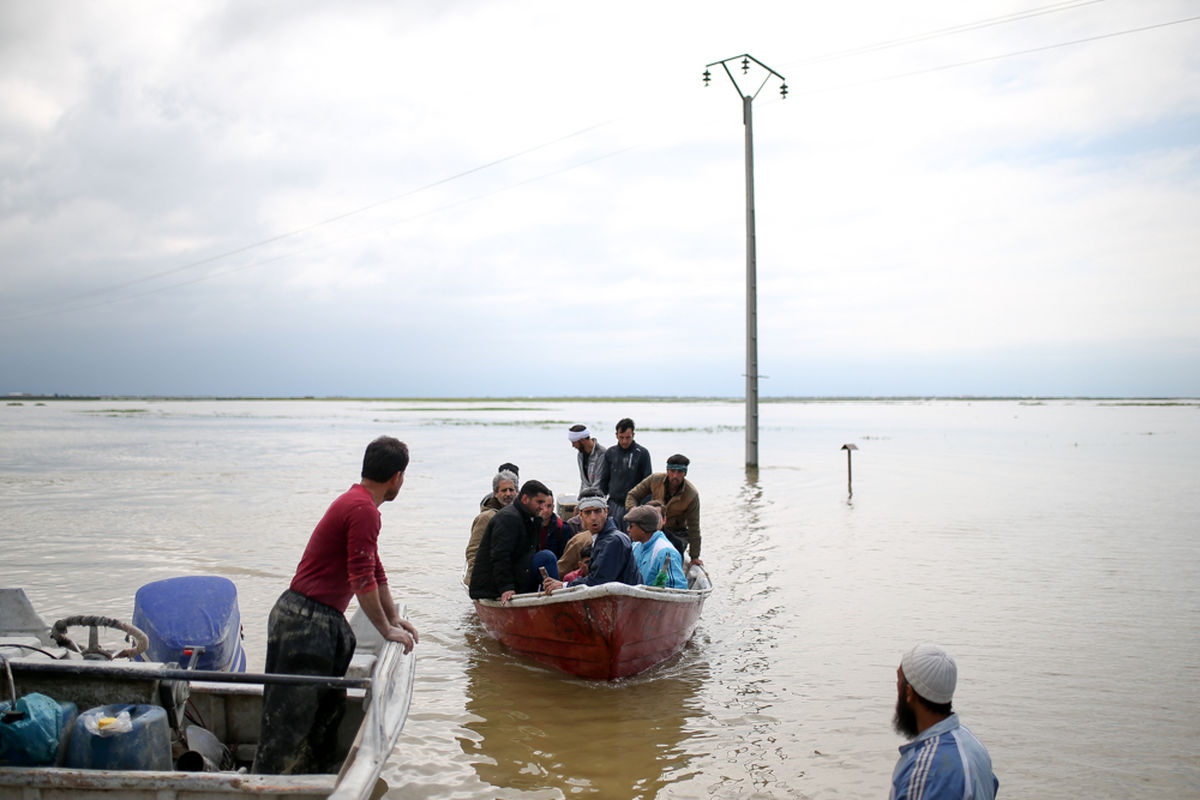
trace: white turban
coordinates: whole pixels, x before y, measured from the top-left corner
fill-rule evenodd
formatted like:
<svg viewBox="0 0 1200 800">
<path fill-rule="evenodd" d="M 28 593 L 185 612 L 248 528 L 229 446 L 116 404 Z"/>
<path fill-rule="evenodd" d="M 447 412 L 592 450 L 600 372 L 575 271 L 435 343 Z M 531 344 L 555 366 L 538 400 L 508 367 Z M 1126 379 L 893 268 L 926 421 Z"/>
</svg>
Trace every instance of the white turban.
<svg viewBox="0 0 1200 800">
<path fill-rule="evenodd" d="M 591 437 L 590 431 L 586 427 L 582 430 L 578 431 L 568 431 L 568 436 L 571 443 L 575 443 Z"/>
</svg>

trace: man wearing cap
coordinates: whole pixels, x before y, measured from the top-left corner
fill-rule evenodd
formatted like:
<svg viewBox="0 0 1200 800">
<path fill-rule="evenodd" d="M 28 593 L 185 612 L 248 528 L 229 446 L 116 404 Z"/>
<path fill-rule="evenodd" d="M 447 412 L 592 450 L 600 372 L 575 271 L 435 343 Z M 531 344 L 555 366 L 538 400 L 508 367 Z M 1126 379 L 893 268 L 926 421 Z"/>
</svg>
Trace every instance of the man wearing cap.
<svg viewBox="0 0 1200 800">
<path fill-rule="evenodd" d="M 605 462 L 604 455 L 606 448 L 598 443 L 585 425 L 577 424 L 571 427 L 568 432 L 568 437 L 572 447 L 578 451 L 577 458 L 581 481 L 580 488 L 580 495 L 589 488 L 599 489 L 603 478 L 603 471 Z"/>
<path fill-rule="evenodd" d="M 630 585 L 640 584 L 638 568 L 632 554 L 632 545 L 628 535 L 618 530 L 608 517 L 607 498 L 597 490 L 590 489 L 581 493 L 578 503 L 578 508 L 585 531 L 593 535 L 591 559 L 587 576 L 577 578 L 568 584 L 552 578 L 543 579 L 543 589 L 548 592 L 561 588 L 565 585 L 597 585 L 612 582 L 620 582 Z"/>
<path fill-rule="evenodd" d="M 993 800 L 999 787 L 987 750 L 960 721 L 952 709 L 952 697 L 956 686 L 957 670 L 955 661 L 941 648 L 932 644 L 919 644 L 903 656 L 897 671 L 897 701 L 893 723 L 895 730 L 911 742 L 899 748 L 900 757 L 893 773 L 891 800 Z"/>
<path fill-rule="evenodd" d="M 644 584 L 685 590 L 688 584 L 681 567 L 682 557 L 660 529 L 659 512 L 648 504 L 634 508 L 625 515 L 630 538 L 633 542 L 633 554 Z"/>
<path fill-rule="evenodd" d="M 628 491 L 625 503 L 627 513 L 650 497 L 664 504 L 662 530 L 680 552 L 688 554 L 693 562 L 701 564 L 700 502 L 698 492 L 694 486 L 686 477 L 690 461 L 686 456 L 676 454 L 668 458 L 665 472 L 652 474 Z"/>
</svg>

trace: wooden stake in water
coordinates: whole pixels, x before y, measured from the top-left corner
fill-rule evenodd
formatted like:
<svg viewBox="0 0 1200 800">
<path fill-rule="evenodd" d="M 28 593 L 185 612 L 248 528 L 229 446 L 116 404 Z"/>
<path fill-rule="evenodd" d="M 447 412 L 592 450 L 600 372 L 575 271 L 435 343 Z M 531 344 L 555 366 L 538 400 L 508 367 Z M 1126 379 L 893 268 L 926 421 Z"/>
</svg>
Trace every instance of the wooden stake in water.
<svg viewBox="0 0 1200 800">
<path fill-rule="evenodd" d="M 856 445 L 852 443 L 847 443 L 842 446 L 841 449 L 847 451 L 847 465 L 848 487 L 848 494 L 851 498 L 853 493 L 852 486 L 852 472 L 851 459 L 852 451 L 856 451 L 858 449 Z"/>
</svg>

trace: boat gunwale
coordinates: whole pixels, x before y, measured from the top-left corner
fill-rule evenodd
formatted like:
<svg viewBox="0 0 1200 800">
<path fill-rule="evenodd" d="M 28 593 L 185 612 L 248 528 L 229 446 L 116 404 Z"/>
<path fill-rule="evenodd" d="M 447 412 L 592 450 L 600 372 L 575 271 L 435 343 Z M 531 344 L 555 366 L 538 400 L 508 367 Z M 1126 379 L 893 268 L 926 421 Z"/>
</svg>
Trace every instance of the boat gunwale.
<svg viewBox="0 0 1200 800">
<path fill-rule="evenodd" d="M 506 604 L 494 599 L 474 599 L 475 603 L 484 607 L 498 609 L 547 606 L 552 604 L 594 600 L 612 596 L 619 596 L 663 602 L 694 604 L 702 601 L 712 593 L 711 586 L 704 589 L 675 589 L 642 585 L 635 586 L 617 582 L 612 582 L 593 586 L 578 586 L 560 589 L 548 594 L 541 591 L 514 595 Z"/>
</svg>

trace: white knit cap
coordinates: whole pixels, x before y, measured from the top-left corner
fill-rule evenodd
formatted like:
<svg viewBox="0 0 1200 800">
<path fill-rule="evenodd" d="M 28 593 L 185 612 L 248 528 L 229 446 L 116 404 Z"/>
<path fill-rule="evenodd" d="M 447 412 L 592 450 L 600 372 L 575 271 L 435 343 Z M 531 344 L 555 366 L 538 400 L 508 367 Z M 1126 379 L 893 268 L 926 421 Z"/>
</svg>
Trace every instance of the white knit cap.
<svg viewBox="0 0 1200 800">
<path fill-rule="evenodd" d="M 931 703 L 944 704 L 951 701 L 956 686 L 957 674 L 956 664 L 953 658 L 937 645 L 925 643 L 916 646 L 902 657 L 901 668 L 905 678 L 917 694 Z"/>
</svg>

